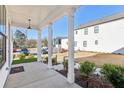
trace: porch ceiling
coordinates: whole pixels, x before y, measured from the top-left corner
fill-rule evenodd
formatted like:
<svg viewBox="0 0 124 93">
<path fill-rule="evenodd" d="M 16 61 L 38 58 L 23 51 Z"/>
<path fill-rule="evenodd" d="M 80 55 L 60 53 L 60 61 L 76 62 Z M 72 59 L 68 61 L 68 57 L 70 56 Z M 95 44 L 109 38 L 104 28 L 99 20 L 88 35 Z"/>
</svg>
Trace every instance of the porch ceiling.
<svg viewBox="0 0 124 93">
<path fill-rule="evenodd" d="M 28 19 L 31 18 L 31 24 L 32 28 L 36 29 L 40 29 L 45 26 L 49 24 L 48 23 L 52 22 L 63 16 L 67 14 L 68 10 L 73 7 L 77 8 L 79 6 L 65 5 L 67 6 L 57 5 L 15 5 L 17 6 L 13 5 L 8 5 L 7 8 L 8 14 L 10 18 L 11 22 L 12 25 L 15 26 L 27 28 L 28 26 Z"/>
</svg>

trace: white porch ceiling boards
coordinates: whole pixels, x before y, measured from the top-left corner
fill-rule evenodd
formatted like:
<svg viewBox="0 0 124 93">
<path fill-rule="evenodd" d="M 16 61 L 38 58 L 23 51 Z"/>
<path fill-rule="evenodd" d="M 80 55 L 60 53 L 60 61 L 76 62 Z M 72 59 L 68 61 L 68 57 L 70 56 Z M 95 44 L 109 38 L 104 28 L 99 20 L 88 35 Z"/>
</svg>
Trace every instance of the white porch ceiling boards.
<svg viewBox="0 0 124 93">
<path fill-rule="evenodd" d="M 28 26 L 28 19 L 31 18 L 31 24 L 32 28 L 37 29 L 38 29 L 38 30 L 47 25 L 51 22 L 52 22 L 67 14 L 68 10 L 73 7 L 77 8 L 79 6 L 65 5 L 67 6 L 57 5 L 8 5 L 7 8 L 8 14 L 10 17 L 12 23 L 10 23 L 14 26 L 27 28 Z"/>
</svg>

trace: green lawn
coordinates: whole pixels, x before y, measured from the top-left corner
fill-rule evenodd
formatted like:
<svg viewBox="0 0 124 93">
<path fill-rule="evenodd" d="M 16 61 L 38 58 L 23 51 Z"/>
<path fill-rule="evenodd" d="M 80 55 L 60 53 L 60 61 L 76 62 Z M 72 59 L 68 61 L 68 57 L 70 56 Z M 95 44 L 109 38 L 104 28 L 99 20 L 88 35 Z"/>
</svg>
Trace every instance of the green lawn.
<svg viewBox="0 0 124 93">
<path fill-rule="evenodd" d="M 17 64 L 26 63 L 37 62 L 37 58 L 32 58 L 28 59 L 24 59 L 18 60 L 20 59 L 16 60 L 15 61 L 14 59 L 12 64 Z"/>
</svg>

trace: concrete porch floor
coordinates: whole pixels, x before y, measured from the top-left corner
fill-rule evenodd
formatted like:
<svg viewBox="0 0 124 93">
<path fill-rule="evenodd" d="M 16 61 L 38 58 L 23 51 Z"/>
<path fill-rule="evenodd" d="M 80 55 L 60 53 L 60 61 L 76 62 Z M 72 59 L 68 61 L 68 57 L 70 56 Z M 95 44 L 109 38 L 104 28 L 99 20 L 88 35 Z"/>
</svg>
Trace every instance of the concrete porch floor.
<svg viewBox="0 0 124 93">
<path fill-rule="evenodd" d="M 5 85 L 4 87 L 7 88 L 80 88 L 80 86 L 78 86 L 78 85 L 74 83 L 75 84 L 69 84 L 64 76 L 63 76 L 54 70 L 52 70 L 48 69 L 46 64 L 41 63 L 37 62 L 32 62 L 34 63 L 28 63 L 16 65 L 12 65 L 14 66 L 12 67 L 17 66 L 23 65 L 24 66 L 24 70 L 26 71 L 18 73 L 9 75 Z"/>
</svg>

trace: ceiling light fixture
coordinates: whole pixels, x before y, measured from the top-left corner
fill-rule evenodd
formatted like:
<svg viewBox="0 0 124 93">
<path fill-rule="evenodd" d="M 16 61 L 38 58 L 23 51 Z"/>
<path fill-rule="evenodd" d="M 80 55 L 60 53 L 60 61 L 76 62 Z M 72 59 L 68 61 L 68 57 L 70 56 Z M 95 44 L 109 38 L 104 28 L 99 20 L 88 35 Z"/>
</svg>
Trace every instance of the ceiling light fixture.
<svg viewBox="0 0 124 93">
<path fill-rule="evenodd" d="M 31 22 L 30 24 L 31 20 L 32 19 L 28 19 L 29 23 L 29 25 L 27 29 L 32 29 L 31 26 Z"/>
</svg>

